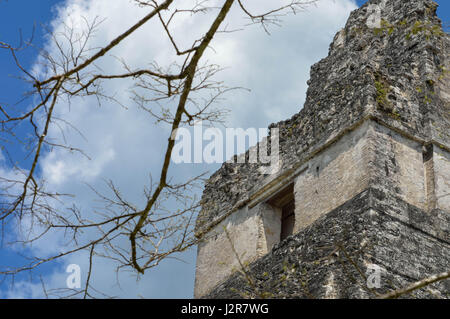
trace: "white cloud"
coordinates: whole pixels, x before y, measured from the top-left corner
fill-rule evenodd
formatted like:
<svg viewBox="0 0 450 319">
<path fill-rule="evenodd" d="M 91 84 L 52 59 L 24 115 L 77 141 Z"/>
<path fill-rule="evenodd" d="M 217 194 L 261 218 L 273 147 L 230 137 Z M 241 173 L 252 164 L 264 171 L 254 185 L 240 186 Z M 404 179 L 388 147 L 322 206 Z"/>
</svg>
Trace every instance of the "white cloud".
<svg viewBox="0 0 450 319">
<path fill-rule="evenodd" d="M 43 169 L 48 180 L 48 182 L 55 186 L 58 186 L 73 178 L 90 182 L 101 176 L 102 168 L 115 159 L 115 151 L 109 146 L 110 142 L 106 136 L 103 145 L 97 145 L 97 149 L 96 156 L 91 159 L 85 157 L 81 159 L 74 159 L 71 157 L 67 158 L 59 151 L 54 151 L 46 156 L 42 163 Z"/>
<path fill-rule="evenodd" d="M 228 68 L 218 76 L 230 86 L 238 86 L 250 88 L 252 93 L 236 92 L 229 96 L 225 103 L 232 112 L 228 122 L 229 127 L 266 127 L 271 123 L 289 118 L 301 109 L 305 95 L 310 66 L 326 55 L 334 35 L 344 24 L 351 10 L 357 8 L 353 0 L 320 0 L 317 7 L 310 7 L 307 11 L 285 18 L 282 28 L 272 27 L 270 37 L 260 27 L 252 26 L 240 32 L 219 34 L 212 45 L 215 50 L 208 50 L 206 58 L 211 62 Z M 75 152 L 56 150 L 45 155 L 42 164 L 42 175 L 52 188 L 60 192 L 77 194 L 75 201 L 81 207 L 87 208 L 92 206 L 93 194 L 86 189 L 85 183 L 102 188 L 103 178 L 112 179 L 131 200 L 142 201 L 143 187 L 147 185 L 149 172 L 157 175 L 162 159 L 168 132 L 167 128 L 155 127 L 153 119 L 130 102 L 128 89 L 130 81 L 112 81 L 104 84 L 107 93 L 115 92 L 116 96 L 128 109 L 123 108 L 114 103 L 104 103 L 99 107 L 94 99 L 79 99 L 70 105 L 59 104 L 56 116 L 63 117 L 81 132 L 83 136 L 69 129 L 64 132 L 66 140 L 73 146 L 84 150 L 91 160 Z M 100 260 L 95 265 L 96 273 L 94 285 L 108 293 L 127 297 L 192 297 L 195 251 L 190 251 L 184 256 L 190 264 L 168 261 L 148 273 L 138 282 L 126 273 L 121 276 L 122 290 L 110 284 L 115 277 L 113 264 Z M 83 16 L 90 22 L 96 17 L 107 18 L 97 31 L 95 39 L 90 43 L 91 47 L 102 46 L 133 24 L 145 11 L 131 4 L 129 0 L 68 0 L 59 7 L 57 18 L 51 23 L 56 30 L 61 29 L 64 23 L 80 24 Z M 169 42 L 161 36 L 161 29 L 152 23 L 134 34 L 125 42 L 113 50 L 113 56 L 107 56 L 97 65 L 110 74 L 124 72 L 115 57 L 124 58 L 130 66 L 144 66 L 156 59 L 160 65 L 170 63 L 173 52 Z M 174 33 L 179 41 L 187 46 L 194 35 L 204 31 L 210 20 L 207 15 L 196 20 L 187 15 L 175 25 Z M 180 180 L 194 172 L 212 168 L 200 165 L 174 167 Z M 64 286 L 65 275 L 56 269 L 53 274 L 47 275 L 44 280 L 51 287 Z M 247 22 L 235 6 L 228 29 L 241 28 Z M 86 267 L 85 261 L 78 256 L 68 258 L 64 263 L 79 263 Z M 29 296 L 36 296 L 37 286 L 23 284 L 23 290 L 30 290 Z M 274 1 L 252 0 L 253 4 L 275 5 Z M 59 129 L 55 127 L 48 135 L 60 137 Z M 36 248 L 45 252 L 46 246 L 45 241 Z M 55 46 L 47 45 L 48 52 L 56 52 Z M 52 244 L 51 251 L 56 249 Z"/>
</svg>

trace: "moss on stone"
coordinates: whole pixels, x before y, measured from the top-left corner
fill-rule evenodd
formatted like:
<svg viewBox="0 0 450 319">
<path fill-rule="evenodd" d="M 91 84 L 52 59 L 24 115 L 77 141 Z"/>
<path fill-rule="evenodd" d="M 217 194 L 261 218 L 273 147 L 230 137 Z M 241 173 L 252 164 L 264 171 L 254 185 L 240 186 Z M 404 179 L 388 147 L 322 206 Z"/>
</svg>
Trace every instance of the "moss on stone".
<svg viewBox="0 0 450 319">
<path fill-rule="evenodd" d="M 381 74 L 377 73 L 375 76 L 375 87 L 377 92 L 376 99 L 378 106 L 384 109 L 388 108 L 390 103 L 389 102 L 387 96 L 390 91 L 390 87 L 388 83 L 384 80 Z"/>
</svg>

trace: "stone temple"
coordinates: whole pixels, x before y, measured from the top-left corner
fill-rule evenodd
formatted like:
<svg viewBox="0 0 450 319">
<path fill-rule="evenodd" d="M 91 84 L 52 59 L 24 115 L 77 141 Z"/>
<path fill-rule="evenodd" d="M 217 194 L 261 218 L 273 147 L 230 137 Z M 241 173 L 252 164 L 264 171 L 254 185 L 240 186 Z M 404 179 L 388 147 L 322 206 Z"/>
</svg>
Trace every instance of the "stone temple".
<svg viewBox="0 0 450 319">
<path fill-rule="evenodd" d="M 226 163 L 212 175 L 206 184 L 202 199 L 202 209 L 197 219 L 196 236 L 201 239 L 198 249 L 195 288 L 195 298 L 232 298 L 255 297 L 290 298 L 373 298 L 432 275 L 448 271 L 450 266 L 450 36 L 444 32 L 436 15 L 437 4 L 431 0 L 372 0 L 350 14 L 346 27 L 336 34 L 327 57 L 312 66 L 306 101 L 301 111 L 290 119 L 270 126 L 279 128 L 280 169 L 277 174 L 263 175 L 258 169 L 259 164 Z M 406 297 L 425 298 L 448 298 L 450 294 L 450 280 L 443 280 L 411 293 Z"/>
</svg>

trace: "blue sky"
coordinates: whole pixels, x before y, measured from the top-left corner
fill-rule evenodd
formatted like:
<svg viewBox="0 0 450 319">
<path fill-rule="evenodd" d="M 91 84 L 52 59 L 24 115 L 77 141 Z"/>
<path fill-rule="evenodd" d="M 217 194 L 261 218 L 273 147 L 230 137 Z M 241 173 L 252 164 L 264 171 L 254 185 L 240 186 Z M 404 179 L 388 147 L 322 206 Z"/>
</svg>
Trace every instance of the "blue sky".
<svg viewBox="0 0 450 319">
<path fill-rule="evenodd" d="M 54 10 L 51 9 L 62 0 L 28 1 L 30 0 L 16 0 L 14 1 L 0 1 L 0 9 L 3 14 L 0 24 L 0 38 L 5 42 L 15 45 L 19 45 L 21 36 L 25 39 L 29 39 L 33 32 L 34 26 L 36 31 L 33 43 L 37 48 L 42 47 L 43 43 L 43 31 L 40 24 L 48 24 L 52 19 Z M 2 90 L 1 102 L 14 103 L 23 91 L 22 81 L 16 81 L 11 79 L 8 75 L 18 75 L 17 69 L 11 61 L 10 55 L 4 50 L 0 52 L 0 68 L 1 72 L 0 79 L 0 83 Z M 28 51 L 21 55 L 21 59 L 26 67 L 30 67 L 34 61 L 36 55 L 36 51 L 32 52 Z"/>
<path fill-rule="evenodd" d="M 52 9 L 61 0 L 30 1 L 28 0 L 19 0 L 15 1 L 0 1 L 0 10 L 3 14 L 0 23 L 0 41 L 19 46 L 21 39 L 29 39 L 34 34 L 33 44 L 38 48 L 43 46 L 43 31 L 40 25 L 50 22 L 53 16 Z M 20 75 L 16 66 L 12 61 L 10 53 L 5 50 L 0 50 L 0 103 L 3 105 L 13 105 L 22 99 L 23 93 L 29 89 L 22 80 L 18 79 Z M 0 247 L 0 258 L 2 265 L 19 265 L 22 260 L 15 252 Z M 28 68 L 32 66 L 35 60 L 38 51 L 34 49 L 19 54 L 19 57 L 24 67 Z M 18 160 L 23 159 L 23 150 L 21 146 L 13 147 L 10 147 L 10 155 Z M 53 265 L 46 266 L 40 270 L 40 274 L 44 275 L 52 270 Z M 0 283 L 0 299 L 2 296 L 1 289 L 7 289 L 7 282 Z M 26 132 L 27 128 L 25 127 L 21 131 Z M 23 161 L 26 166 L 27 160 Z M 27 105 L 26 102 L 20 105 Z"/>
<path fill-rule="evenodd" d="M 0 1 L 0 10 L 3 14 L 0 23 L 0 37 L 1 41 L 17 46 L 21 44 L 21 38 L 25 40 L 29 39 L 34 34 L 33 44 L 37 49 L 26 50 L 18 54 L 21 61 L 24 67 L 29 68 L 34 63 L 38 50 L 43 44 L 43 30 L 40 24 L 48 24 L 52 17 L 53 7 L 62 0 L 29 1 L 31 0 L 18 0 L 16 1 Z M 0 103 L 10 105 L 14 104 L 21 100 L 23 93 L 30 89 L 21 80 L 16 78 L 22 74 L 20 74 L 9 53 L 5 50 L 0 50 Z M 20 148 L 13 148 L 11 151 L 11 156 L 15 156 L 14 152 L 20 152 Z"/>
<path fill-rule="evenodd" d="M 19 54 L 19 58 L 25 67 L 30 67 L 34 62 L 38 49 L 42 47 L 44 42 L 42 25 L 48 25 L 55 14 L 54 6 L 64 2 L 63 0 L 42 0 L 38 1 L 24 0 L 16 0 L 12 1 L 0 1 L 0 11 L 4 13 L 0 22 L 0 39 L 8 43 L 19 44 L 21 37 L 24 39 L 29 39 L 34 29 L 33 48 L 25 51 Z M 0 86 L 1 90 L 0 103 L 7 104 L 14 104 L 21 100 L 22 94 L 28 89 L 21 80 L 16 78 L 20 74 L 16 66 L 12 62 L 10 54 L 4 50 L 0 50 Z M 446 0 L 436 0 L 439 5 L 438 15 L 446 26 L 450 21 L 450 1 Z M 364 4 L 368 0 L 355 0 L 358 5 Z M 20 148 L 14 150 L 20 153 Z"/>
<path fill-rule="evenodd" d="M 42 25 L 48 26 L 50 22 L 55 15 L 55 6 L 64 2 L 63 0 L 42 0 L 38 1 L 22 0 L 16 0 L 12 1 L 0 1 L 0 10 L 5 13 L 0 21 L 0 39 L 8 43 L 19 45 L 21 38 L 28 39 L 34 34 L 32 48 L 21 52 L 18 55 L 24 67 L 29 67 L 33 65 L 38 51 L 44 45 L 43 30 Z M 15 104 L 20 101 L 23 95 L 29 88 L 17 77 L 21 75 L 11 58 L 10 53 L 4 50 L 0 50 L 0 89 L 1 87 L 0 103 L 11 105 Z M 436 0 L 439 5 L 438 14 L 446 27 L 450 21 L 450 1 L 446 0 Z M 367 2 L 367 0 L 355 0 L 359 6 Z M 18 148 L 13 150 L 20 153 L 22 149 Z"/>
<path fill-rule="evenodd" d="M 259 86 L 254 86 L 252 96 L 235 96 L 231 98 L 234 104 L 245 103 L 260 104 L 268 109 L 263 115 L 255 116 L 253 112 L 239 113 L 234 118 L 235 127 L 267 127 L 266 118 L 280 120 L 290 117 L 299 106 L 287 106 L 294 104 L 300 104 L 306 90 L 305 82 L 308 78 L 310 65 L 325 56 L 332 37 L 344 23 L 349 10 L 349 6 L 340 9 L 339 13 L 343 17 L 334 17 L 331 12 L 326 17 L 330 22 L 323 26 L 324 31 L 314 39 L 304 38 L 307 48 L 292 44 L 288 39 L 296 36 L 298 32 L 294 22 L 289 22 L 272 36 L 276 40 L 268 39 L 261 31 L 256 35 L 252 35 L 252 40 L 256 37 L 262 46 L 270 41 L 278 41 L 277 34 L 280 34 L 279 47 L 283 47 L 287 54 L 285 59 L 292 61 L 297 55 L 301 56 L 295 67 L 297 71 L 291 74 L 293 87 L 289 90 L 283 87 L 275 87 L 266 81 Z M 18 45 L 20 41 L 20 33 L 25 40 L 30 37 L 35 26 L 35 33 L 33 43 L 33 48 L 21 52 L 18 56 L 25 68 L 30 68 L 35 62 L 38 50 L 45 45 L 41 24 L 48 25 L 56 16 L 55 5 L 65 2 L 60 0 L 13 0 L 5 1 L 0 0 L 0 11 L 2 15 L 0 22 L 0 41 Z M 195 263 L 195 251 L 190 251 L 186 258 L 188 267 L 184 264 L 169 263 L 160 267 L 167 267 L 168 271 L 155 272 L 155 275 L 150 275 L 149 284 L 162 284 L 157 277 L 166 278 L 165 285 L 151 290 L 139 287 L 144 297 L 191 297 L 190 293 L 193 283 L 193 267 Z M 13 106 L 20 100 L 23 93 L 29 89 L 21 80 L 14 78 L 20 75 L 11 58 L 10 54 L 5 50 L 0 50 L 0 104 L 9 106 Z M 12 265 L 22 260 L 16 253 L 0 248 L 0 265 Z M 450 21 L 450 1 L 446 0 L 437 1 L 440 6 L 438 14 L 443 21 Z M 282 93 L 276 102 L 282 105 L 282 111 L 269 107 L 273 101 L 269 96 L 258 98 L 268 91 L 276 91 L 278 88 Z M 51 275 L 60 265 L 49 265 L 42 268 L 38 274 L 44 276 Z M 18 160 L 23 158 L 23 147 L 10 147 L 11 156 Z M 0 297 L 8 296 L 3 293 L 8 289 L 7 283 L 0 283 Z M 247 81 L 251 83 L 260 81 L 250 74 L 245 76 Z M 279 65 L 268 68 L 275 78 Z M 113 172 L 121 168 L 115 164 L 108 164 Z M 249 53 L 262 51 L 257 48 L 248 48 Z M 288 65 L 281 69 L 287 72 L 293 65 Z M 24 101 L 19 106 L 26 107 L 30 101 Z M 26 158 L 20 165 L 26 167 L 28 162 Z M 124 296 L 136 297 L 136 295 L 124 293 Z M 357 0 L 359 6 L 367 1 Z M 21 133 L 26 132 L 28 128 L 24 126 Z M 169 274 L 181 274 L 182 278 Z M 131 171 L 129 179 L 134 175 Z M 24 278 L 19 276 L 16 281 Z M 35 295 L 23 294 L 28 297 Z M 265 59 L 258 62 L 265 63 Z M 321 28 L 319 24 L 314 27 Z M 295 45 L 295 50 L 290 49 Z M 267 59 L 271 57 L 269 52 Z"/>
</svg>

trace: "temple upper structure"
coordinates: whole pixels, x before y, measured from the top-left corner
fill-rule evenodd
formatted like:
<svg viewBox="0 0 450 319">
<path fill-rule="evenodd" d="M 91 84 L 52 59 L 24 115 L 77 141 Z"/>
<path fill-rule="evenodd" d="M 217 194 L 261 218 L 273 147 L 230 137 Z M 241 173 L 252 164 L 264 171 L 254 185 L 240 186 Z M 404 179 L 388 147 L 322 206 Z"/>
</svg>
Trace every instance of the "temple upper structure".
<svg viewBox="0 0 450 319">
<path fill-rule="evenodd" d="M 306 100 L 303 109 L 290 119 L 270 126 L 279 129 L 280 170 L 275 174 L 261 174 L 258 164 L 226 163 L 209 178 L 202 197 L 202 209 L 197 219 L 196 234 L 201 240 L 198 249 L 195 289 L 195 297 L 226 298 L 251 296 L 317 298 L 368 298 L 391 291 L 428 276 L 448 270 L 450 257 L 450 36 L 444 32 L 436 15 L 437 4 L 430 0 L 371 0 L 351 14 L 345 27 L 336 34 L 327 57 L 312 66 Z M 413 293 L 415 297 L 449 296 L 450 284 L 448 279 Z"/>
</svg>

